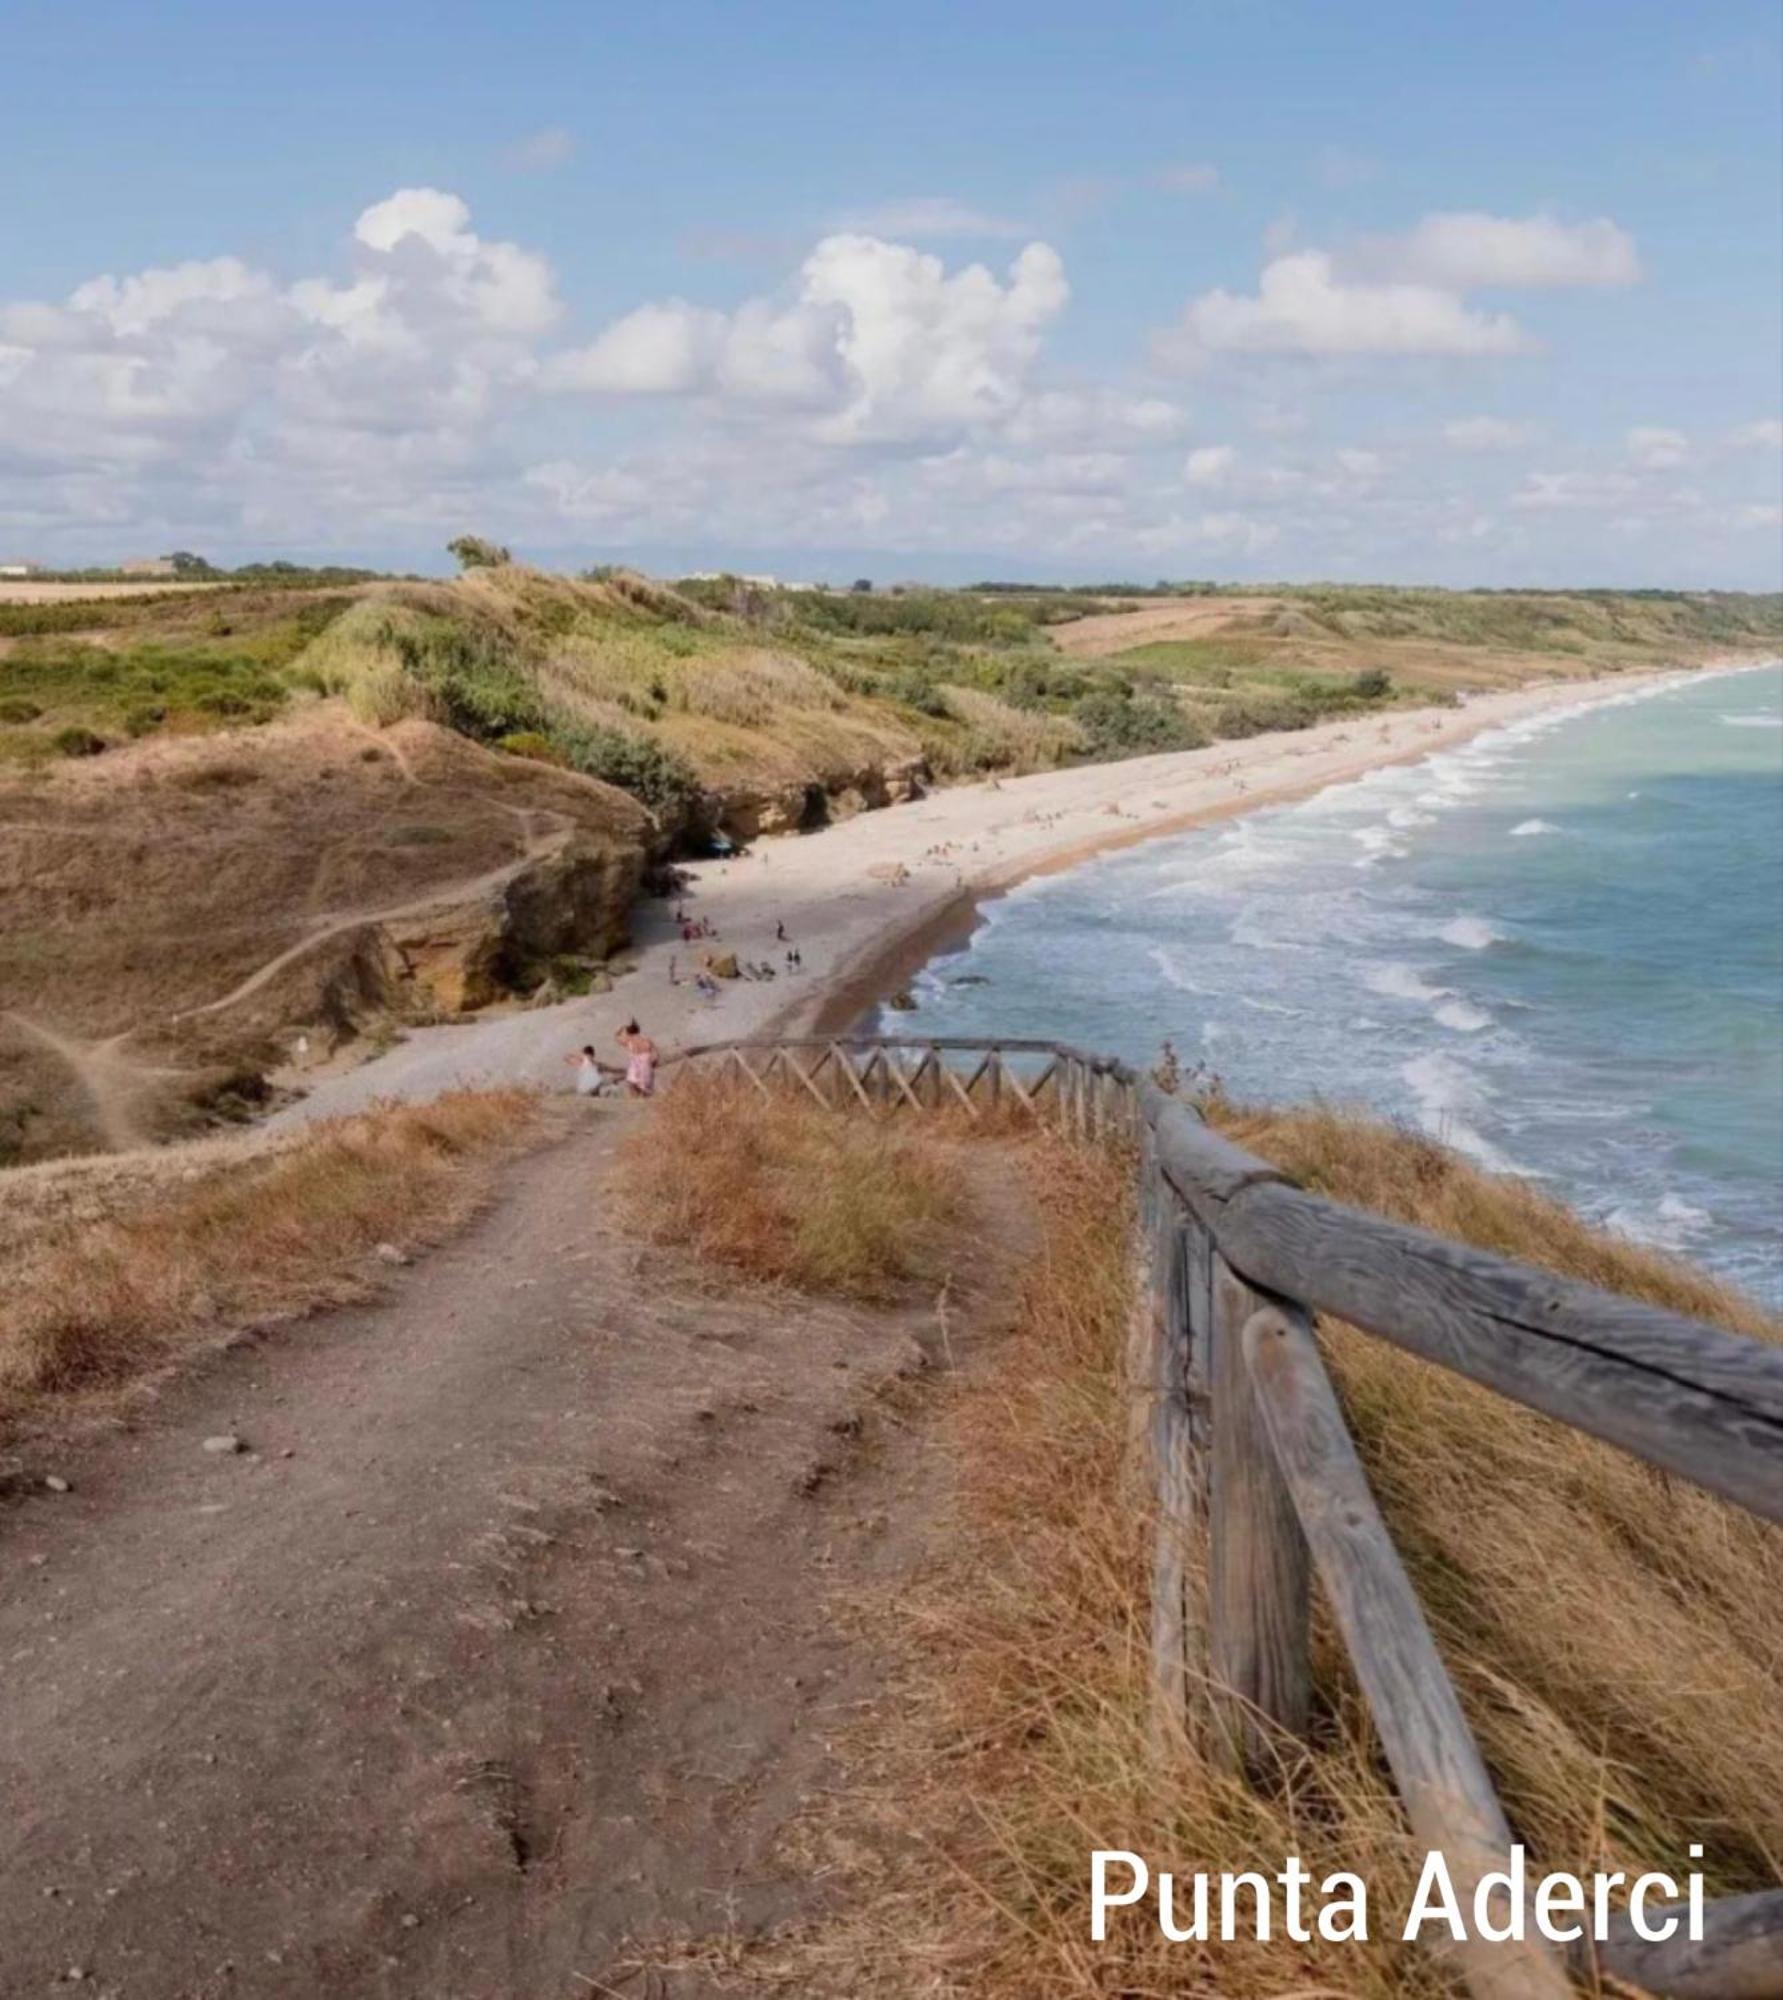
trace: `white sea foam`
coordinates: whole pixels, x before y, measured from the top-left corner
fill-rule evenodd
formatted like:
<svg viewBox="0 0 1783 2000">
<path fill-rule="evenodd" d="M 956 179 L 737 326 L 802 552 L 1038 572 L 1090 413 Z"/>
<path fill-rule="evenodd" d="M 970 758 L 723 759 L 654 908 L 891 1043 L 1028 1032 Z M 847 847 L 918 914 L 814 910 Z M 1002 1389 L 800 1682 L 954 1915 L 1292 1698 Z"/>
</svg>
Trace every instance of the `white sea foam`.
<svg viewBox="0 0 1783 2000">
<path fill-rule="evenodd" d="M 1483 918 L 1465 913 L 1455 918 L 1440 929 L 1437 935 L 1444 941 L 1462 949 L 1473 951 L 1485 950 L 1502 939 L 1502 934 Z"/>
<path fill-rule="evenodd" d="M 1298 953 L 1309 951 L 1311 946 L 1273 936 L 1261 930 L 1246 915 L 1242 914 L 1231 923 L 1229 937 L 1231 942 L 1251 949 Z"/>
<path fill-rule="evenodd" d="M 1167 982 L 1178 990 L 1205 995 L 1211 990 L 1192 979 L 1184 970 L 1173 952 L 1166 946 L 1153 946 L 1150 951 L 1150 957 Z"/>
<path fill-rule="evenodd" d="M 1412 1091 L 1418 1110 L 1418 1120 L 1426 1131 L 1492 1172 L 1522 1171 L 1468 1121 L 1483 1111 L 1491 1093 L 1459 1062 L 1437 1051 L 1411 1059 L 1402 1066 L 1400 1074 Z"/>
<path fill-rule="evenodd" d="M 1276 1002 L 1241 993 L 1237 996 L 1242 1004 L 1256 1012 L 1297 1019 L 1304 1018 L 1304 1010 Z"/>
<path fill-rule="evenodd" d="M 1559 832 L 1560 828 L 1553 823 L 1540 818 L 1531 818 L 1520 823 L 1511 829 L 1511 837 L 1535 837 Z"/>
<path fill-rule="evenodd" d="M 1783 717 L 1773 713 L 1758 712 L 1748 713 L 1721 714 L 1718 719 L 1723 726 L 1746 728 L 1783 729 Z"/>
<path fill-rule="evenodd" d="M 1467 1000 L 1458 997 L 1444 1001 L 1434 1008 L 1434 1018 L 1441 1024 L 1457 1032 L 1475 1033 L 1491 1025 L 1492 1017 L 1486 1010 Z"/>
<path fill-rule="evenodd" d="M 1363 975 L 1363 982 L 1371 990 L 1383 996 L 1417 1002 L 1437 1001 L 1450 997 L 1450 989 L 1429 984 L 1409 965 L 1395 961 L 1386 961 L 1369 968 Z"/>
<path fill-rule="evenodd" d="M 1709 1212 L 1668 1190 L 1650 1207 L 1631 1202 L 1609 1210 L 1604 1219 L 1610 1229 L 1628 1239 L 1670 1250 L 1682 1250 L 1713 1224 Z"/>
</svg>

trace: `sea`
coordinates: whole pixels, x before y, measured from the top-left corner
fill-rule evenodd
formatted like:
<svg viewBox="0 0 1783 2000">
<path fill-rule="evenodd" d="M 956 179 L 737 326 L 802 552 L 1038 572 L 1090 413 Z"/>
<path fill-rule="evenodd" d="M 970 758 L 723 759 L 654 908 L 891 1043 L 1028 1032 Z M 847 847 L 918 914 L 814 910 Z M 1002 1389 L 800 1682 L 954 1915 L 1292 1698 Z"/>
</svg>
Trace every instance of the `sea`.
<svg viewBox="0 0 1783 2000">
<path fill-rule="evenodd" d="M 1151 1063 L 1168 1039 L 1186 1071 L 1201 1065 L 1239 1098 L 1355 1105 L 1440 1138 L 1491 1170 L 1530 1177 L 1603 1227 L 1705 1264 L 1771 1306 L 1783 1309 L 1783 663 L 1652 681 L 1484 732 L 1462 746 L 1333 787 L 1307 800 L 1146 843 L 1028 883 L 990 904 L 968 946 L 931 963 L 912 988 L 916 1013 L 886 1012 L 883 1032 L 1054 1037 Z"/>
</svg>

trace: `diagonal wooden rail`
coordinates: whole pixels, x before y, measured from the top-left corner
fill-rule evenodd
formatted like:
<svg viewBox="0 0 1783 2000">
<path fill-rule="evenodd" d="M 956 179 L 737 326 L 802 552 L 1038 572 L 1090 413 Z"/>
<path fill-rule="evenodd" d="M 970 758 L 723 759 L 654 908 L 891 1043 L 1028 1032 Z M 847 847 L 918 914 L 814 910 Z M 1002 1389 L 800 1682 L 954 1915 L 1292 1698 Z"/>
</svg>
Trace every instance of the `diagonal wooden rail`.
<svg viewBox="0 0 1783 2000">
<path fill-rule="evenodd" d="M 1234 1767 L 1258 1783 L 1277 1765 L 1280 1736 L 1304 1734 L 1312 1698 L 1307 1635 L 1313 1574 L 1329 1599 L 1416 1837 L 1444 1855 L 1466 1906 L 1483 1874 L 1503 1869 L 1513 1838 L 1404 1566 L 1375 1504 L 1312 1330 L 1323 1312 L 1625 1450 L 1774 1522 L 1783 1523 L 1783 1350 L 1318 1197 L 1212 1131 L 1193 1108 L 1117 1059 L 1046 1040 L 858 1036 L 705 1043 L 667 1058 L 665 1088 L 702 1071 L 734 1074 L 761 1091 L 796 1089 L 835 1109 L 890 1119 L 948 1107 L 976 1120 L 1003 1111 L 1055 1121 L 1079 1138 L 1120 1140 L 1137 1158 L 1144 1305 L 1130 1350 L 1157 1504 L 1152 1653 L 1161 1709 L 1179 1725 L 1203 1721 Z M 1783 2000 L 1783 1889 L 1708 1903 L 1700 1937 L 1644 1938 L 1625 1917 L 1574 1971 L 1602 1973 L 1669 2000 Z M 1457 1969 L 1477 2000 L 1555 2000 L 1572 1990 L 1567 1972 L 1542 1942 L 1474 1942 L 1455 1946 Z M 1206 1591 L 1192 1589 L 1192 1550 L 1206 1540 Z M 1194 1716 L 1191 1689 L 1215 1689 L 1205 1717 Z"/>
</svg>

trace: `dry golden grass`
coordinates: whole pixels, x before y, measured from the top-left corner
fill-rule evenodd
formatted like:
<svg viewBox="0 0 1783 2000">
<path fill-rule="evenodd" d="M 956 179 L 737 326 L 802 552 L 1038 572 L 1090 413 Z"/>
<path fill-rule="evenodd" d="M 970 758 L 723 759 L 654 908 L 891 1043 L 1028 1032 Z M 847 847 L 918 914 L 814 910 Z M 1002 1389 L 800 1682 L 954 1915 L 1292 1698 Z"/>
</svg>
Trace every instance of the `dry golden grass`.
<svg viewBox="0 0 1783 2000">
<path fill-rule="evenodd" d="M 1235 2000 L 1343 1995 L 1425 2000 L 1459 1991 L 1446 1969 L 1396 1936 L 1419 1864 L 1340 1645 L 1321 1613 L 1314 1632 L 1320 1710 L 1311 1754 L 1284 1753 L 1279 1790 L 1266 1799 L 1237 1787 L 1184 1729 L 1157 1737 L 1149 1665 L 1150 1527 L 1129 1485 L 1123 1352 L 1130 1302 L 1128 1173 L 1121 1161 L 1043 1139 L 1025 1154 L 1046 1234 L 994 1370 L 957 1394 L 941 1443 L 958 1495 L 946 1555 L 924 1588 L 878 1611 L 888 1647 L 903 1642 L 905 1679 L 857 1744 L 884 1839 L 847 1915 L 772 1968 L 799 1989 L 998 2000 L 1176 1995 Z M 1783 1642 L 1783 1553 L 1773 1532 L 1598 1445 L 1341 1327 L 1326 1339 L 1369 1472 L 1517 1830 L 1545 1867 L 1684 1867 L 1686 1843 L 1703 1840 L 1712 1892 L 1770 1885 L 1783 1852 L 1783 1726 L 1774 1697 Z M 1213 1107 L 1225 1129 L 1333 1194 L 1756 1332 L 1760 1316 L 1700 1275 L 1603 1238 L 1517 1184 L 1496 1182 L 1425 1142 L 1324 1112 L 1268 1114 Z M 1370 1884 L 1374 1942 L 1168 1944 L 1137 1910 L 1099 1947 L 1087 1941 L 1089 1856 L 1096 1847 L 1127 1848 L 1182 1876 L 1252 1868 L 1271 1876 L 1295 1852 L 1317 1878 L 1341 1867 Z"/>
<path fill-rule="evenodd" d="M 430 1104 L 387 1107 L 322 1125 L 289 1149 L 246 1159 L 236 1174 L 174 1189 L 114 1220 L 87 1220 L 50 1230 L 10 1260 L 0 1312 L 0 1427 L 51 1422 L 79 1401 L 115 1395 L 247 1323 L 338 1305 L 366 1294 L 377 1275 L 368 1255 L 385 1241 L 405 1249 L 438 1240 L 466 1217 L 487 1185 L 487 1165 L 515 1146 L 533 1123 L 536 1100 L 516 1089 L 449 1094 Z"/>
<path fill-rule="evenodd" d="M 933 1271 L 945 1223 L 958 1195 L 933 1144 L 920 1137 L 830 1112 L 779 1092 L 765 1099 L 743 1080 L 692 1076 L 665 1094 L 650 1121 L 625 1142 L 626 1203 L 641 1226 L 658 1241 L 681 1243 L 753 1279 L 878 1299 Z"/>
</svg>

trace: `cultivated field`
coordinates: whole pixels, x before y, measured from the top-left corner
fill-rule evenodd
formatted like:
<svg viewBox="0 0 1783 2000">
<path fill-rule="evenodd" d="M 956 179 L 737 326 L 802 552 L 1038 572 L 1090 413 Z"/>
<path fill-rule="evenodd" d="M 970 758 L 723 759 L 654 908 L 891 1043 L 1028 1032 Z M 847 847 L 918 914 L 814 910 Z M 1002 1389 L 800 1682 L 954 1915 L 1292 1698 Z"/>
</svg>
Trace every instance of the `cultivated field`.
<svg viewBox="0 0 1783 2000">
<path fill-rule="evenodd" d="M 37 581 L 0 578 L 0 604 L 50 604 L 100 599 L 146 597 L 227 588 L 226 584 L 210 581 L 130 580 L 81 582 Z"/>
</svg>

